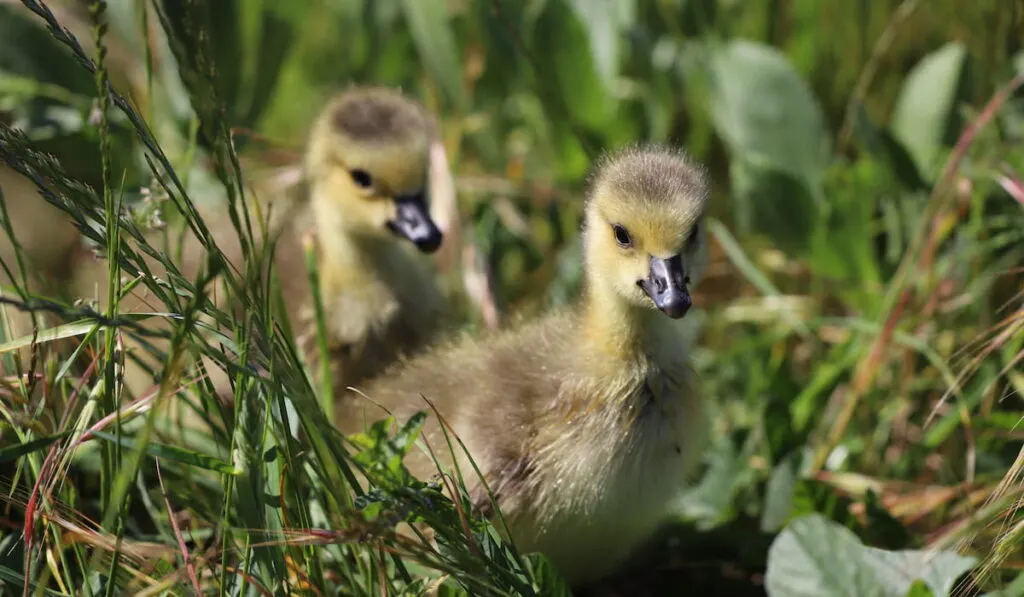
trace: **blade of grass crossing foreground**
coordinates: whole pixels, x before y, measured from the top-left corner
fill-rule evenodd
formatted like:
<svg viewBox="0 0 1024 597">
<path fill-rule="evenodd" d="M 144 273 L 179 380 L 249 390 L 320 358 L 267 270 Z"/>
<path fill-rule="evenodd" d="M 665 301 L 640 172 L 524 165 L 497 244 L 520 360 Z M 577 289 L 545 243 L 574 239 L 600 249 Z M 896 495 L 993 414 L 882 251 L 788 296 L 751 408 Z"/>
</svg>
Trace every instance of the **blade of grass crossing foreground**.
<svg viewBox="0 0 1024 597">
<path fill-rule="evenodd" d="M 326 416 L 333 422 L 334 418 L 333 398 L 333 384 L 331 372 L 331 360 L 326 328 L 326 318 L 320 290 L 320 281 L 315 248 L 311 239 L 307 237 L 303 243 L 314 311 L 318 353 L 319 373 L 321 385 L 320 392 L 321 405 Z"/>
<path fill-rule="evenodd" d="M 105 0 L 92 0 L 89 5 L 89 12 L 96 49 L 94 76 L 98 95 L 98 121 L 101 170 L 101 182 L 106 228 L 106 248 L 108 267 L 107 318 L 114 319 L 117 315 L 120 290 L 119 251 L 120 194 L 115 195 L 112 187 L 110 134 L 108 116 L 110 101 L 108 77 L 105 64 L 106 50 L 104 37 L 108 26 L 105 18 L 106 4 Z M 119 442 L 102 445 L 101 490 L 101 500 L 109 517 L 113 517 L 119 546 L 123 524 L 121 518 L 127 499 L 115 495 L 113 484 L 115 472 L 121 469 L 121 422 L 119 416 L 115 423 L 115 434 Z M 103 416 L 119 412 L 117 396 L 117 356 L 121 351 L 117 350 L 117 328 L 107 327 L 104 334 L 105 346 L 104 387 L 101 410 Z M 111 559 L 106 594 L 111 597 L 120 556 L 118 548 Z"/>
</svg>

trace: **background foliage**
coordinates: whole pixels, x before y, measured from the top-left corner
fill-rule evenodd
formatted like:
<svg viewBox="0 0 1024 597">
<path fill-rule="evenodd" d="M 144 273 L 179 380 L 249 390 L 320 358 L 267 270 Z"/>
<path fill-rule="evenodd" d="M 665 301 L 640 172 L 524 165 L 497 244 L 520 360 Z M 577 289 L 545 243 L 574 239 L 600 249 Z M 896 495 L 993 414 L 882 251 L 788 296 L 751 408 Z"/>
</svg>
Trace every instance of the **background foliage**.
<svg viewBox="0 0 1024 597">
<path fill-rule="evenodd" d="M 287 336 L 273 331 L 273 290 L 235 282 L 254 315 L 240 323 L 208 303 L 202 282 L 170 269 L 166 283 L 138 276 L 155 216 L 200 228 L 193 206 L 222 204 L 232 212 L 242 200 L 236 152 L 247 182 L 288 177 L 314 114 L 328 95 L 352 81 L 402 86 L 438 114 L 455 176 L 463 239 L 473 250 L 467 272 L 489 282 L 465 313 L 470 324 L 481 321 L 480 305 L 495 302 L 503 320 L 573 299 L 581 276 L 576 238 L 584 176 L 600 151 L 640 140 L 680 143 L 710 166 L 715 183 L 711 268 L 696 296 L 697 364 L 715 413 L 715 432 L 699 482 L 679 498 L 679 523 L 638 557 L 636 570 L 611 584 L 625 594 L 665 594 L 699 586 L 728 594 L 879 595 L 1022 594 L 1021 453 L 1024 229 L 1024 94 L 1024 8 L 1015 2 L 752 0 L 292 0 L 49 2 L 0 2 L 0 188 L 4 197 L 6 300 L 48 315 L 36 328 L 12 325 L 13 307 L 7 309 L 0 459 L 6 467 L 0 586 L 55 592 L 109 593 L 119 587 L 159 592 L 393 594 L 436 586 L 445 594 L 556 594 L 566 591 L 540 558 L 522 559 L 480 521 L 466 521 L 435 491 L 389 465 L 389 455 L 406 449 L 415 427 L 394 438 L 377 429 L 348 449 L 327 427 Z M 171 355 L 202 353 L 237 375 L 236 410 L 221 413 L 202 382 L 168 400 L 188 400 L 211 425 L 208 434 L 171 433 L 146 414 L 166 407 L 165 395 L 196 375 L 173 357 L 154 377 L 166 386 L 149 399 L 115 392 L 118 333 L 137 334 L 127 318 L 83 308 L 63 283 L 87 256 L 82 236 L 176 309 Z M 399 541 L 384 532 L 404 515 L 426 520 L 442 540 L 440 553 Z M 346 482 L 353 467 L 369 472 L 367 494 Z M 66 355 L 75 346 L 92 366 L 78 371 Z M 309 443 L 300 444 L 288 430 L 301 424 Z"/>
</svg>

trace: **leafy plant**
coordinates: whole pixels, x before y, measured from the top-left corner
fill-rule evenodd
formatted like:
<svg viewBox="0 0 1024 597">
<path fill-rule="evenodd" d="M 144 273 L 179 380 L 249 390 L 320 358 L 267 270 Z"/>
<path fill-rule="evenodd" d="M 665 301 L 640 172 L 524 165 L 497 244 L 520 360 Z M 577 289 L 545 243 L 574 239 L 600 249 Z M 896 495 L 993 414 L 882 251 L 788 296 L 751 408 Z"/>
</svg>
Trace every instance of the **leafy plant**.
<svg viewBox="0 0 1024 597">
<path fill-rule="evenodd" d="M 813 514 L 794 520 L 776 539 L 769 553 L 765 586 L 772 597 L 795 597 L 812 596 L 829 597 L 850 596 L 937 597 L 951 595 L 957 579 L 976 563 L 976 559 L 945 552 L 932 553 L 924 551 L 889 551 L 865 547 L 851 532 L 819 515 Z"/>
</svg>

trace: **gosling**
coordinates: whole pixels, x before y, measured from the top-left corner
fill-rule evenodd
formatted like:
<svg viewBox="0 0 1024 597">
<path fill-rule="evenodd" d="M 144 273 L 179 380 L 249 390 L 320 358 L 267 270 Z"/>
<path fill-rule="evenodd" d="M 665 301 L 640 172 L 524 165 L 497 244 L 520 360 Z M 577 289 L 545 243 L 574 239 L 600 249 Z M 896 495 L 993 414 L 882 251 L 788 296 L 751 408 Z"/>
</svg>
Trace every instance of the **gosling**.
<svg viewBox="0 0 1024 597">
<path fill-rule="evenodd" d="M 273 216 L 257 243 L 274 242 L 274 262 L 291 327 L 314 372 L 319 371 L 314 313 L 305 257 L 304 240 L 310 237 L 316 255 L 336 397 L 347 386 L 372 376 L 404 354 L 411 354 L 430 343 L 451 320 L 447 301 L 423 255 L 438 250 L 444 237 L 431 215 L 427 186 L 430 145 L 434 137 L 434 124 L 423 107 L 398 92 L 382 87 L 354 86 L 330 100 L 315 120 L 307 141 L 301 185 L 267 202 Z M 229 262 L 240 270 L 244 267 L 237 233 L 226 217 L 207 212 L 208 224 Z M 106 274 L 105 263 L 83 268 L 75 287 L 80 294 L 104 293 Z M 193 278 L 205 260 L 205 249 L 193 235 L 186 236 L 181 271 Z M 207 368 L 222 400 L 229 401 L 231 394 L 229 377 L 216 368 Z M 134 392 L 152 385 L 152 381 L 142 369 L 132 367 L 126 376 Z M 150 309 L 141 290 L 122 303 L 122 310 Z"/>
<path fill-rule="evenodd" d="M 288 312 L 297 313 L 301 343 L 311 363 L 316 363 L 314 315 L 302 249 L 302 237 L 312 231 L 325 316 L 335 397 L 346 387 L 374 376 L 403 355 L 412 355 L 432 343 L 451 320 L 447 299 L 439 287 L 431 264 L 422 257 L 438 250 L 444 237 L 431 215 L 428 192 L 429 152 L 435 128 L 425 109 L 396 91 L 379 87 L 357 87 L 343 93 L 327 105 L 312 126 L 304 162 L 308 198 L 278 242 L 276 264 L 286 302 L 300 303 Z"/>
<path fill-rule="evenodd" d="M 425 396 L 463 443 L 481 471 L 520 551 L 545 553 L 572 585 L 589 584 L 616 570 L 658 528 L 701 453 L 706 430 L 701 397 L 679 321 L 691 307 L 690 287 L 699 281 L 707 260 L 701 224 L 709 194 L 705 169 L 679 150 L 651 146 L 630 148 L 602 160 L 589 181 L 584 220 L 585 289 L 577 304 L 539 319 L 474 340 L 467 336 L 397 365 L 360 389 L 367 397 L 341 400 L 337 418 L 346 432 L 357 431 L 381 415 L 381 406 L 402 421 L 419 410 L 433 411 L 421 397 Z M 465 477 L 475 508 L 493 517 L 493 503 L 459 447 L 455 457 Z M 430 416 L 423 436 L 433 453 L 449 465 L 453 462 L 436 416 Z M 412 473 L 423 479 L 438 471 L 430 455 L 415 450 L 405 460 Z"/>
</svg>

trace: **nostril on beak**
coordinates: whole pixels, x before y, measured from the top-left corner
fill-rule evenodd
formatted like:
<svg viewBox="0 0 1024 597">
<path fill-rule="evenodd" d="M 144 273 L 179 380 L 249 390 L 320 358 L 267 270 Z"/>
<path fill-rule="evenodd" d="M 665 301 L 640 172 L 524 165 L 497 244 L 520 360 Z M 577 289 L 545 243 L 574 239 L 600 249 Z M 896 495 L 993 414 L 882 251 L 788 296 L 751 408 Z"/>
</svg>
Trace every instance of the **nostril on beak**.
<svg viewBox="0 0 1024 597">
<path fill-rule="evenodd" d="M 672 318 L 677 319 L 684 316 L 691 305 L 691 298 L 686 285 L 689 281 L 685 273 L 680 255 L 676 255 L 667 259 L 651 256 L 648 277 L 639 284 L 642 289 L 653 301 L 657 308 Z"/>
</svg>

